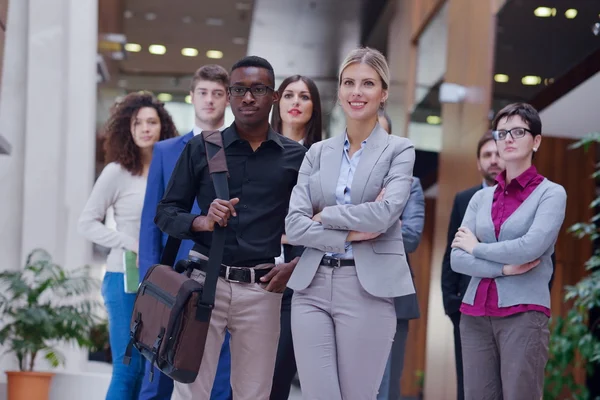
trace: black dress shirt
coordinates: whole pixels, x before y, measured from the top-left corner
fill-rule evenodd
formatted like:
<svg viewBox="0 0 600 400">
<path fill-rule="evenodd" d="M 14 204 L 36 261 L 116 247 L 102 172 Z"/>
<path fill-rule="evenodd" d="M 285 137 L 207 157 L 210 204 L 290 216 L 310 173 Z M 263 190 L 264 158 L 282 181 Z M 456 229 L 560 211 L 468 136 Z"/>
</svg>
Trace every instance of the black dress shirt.
<svg viewBox="0 0 600 400">
<path fill-rule="evenodd" d="M 231 198 L 239 198 L 240 202 L 236 206 L 237 217 L 230 217 L 226 230 L 226 237 L 223 264 L 233 266 L 248 267 L 263 263 L 272 263 L 281 250 L 281 237 L 284 231 L 284 222 L 292 189 L 297 181 L 298 172 L 306 151 L 304 146 L 277 133 L 270 128 L 267 138 L 255 152 L 247 141 L 240 139 L 233 124 L 223 131 L 223 140 L 229 173 L 229 189 Z M 188 142 L 179 159 L 172 174 L 164 196 L 157 208 L 155 223 L 164 232 L 179 239 L 192 239 L 195 243 L 194 249 L 207 256 L 212 240 L 212 232 L 191 232 L 192 222 L 199 215 L 190 213 L 195 198 L 203 216 L 206 215 L 212 201 L 217 197 L 208 170 L 203 138 L 200 134 Z"/>
</svg>

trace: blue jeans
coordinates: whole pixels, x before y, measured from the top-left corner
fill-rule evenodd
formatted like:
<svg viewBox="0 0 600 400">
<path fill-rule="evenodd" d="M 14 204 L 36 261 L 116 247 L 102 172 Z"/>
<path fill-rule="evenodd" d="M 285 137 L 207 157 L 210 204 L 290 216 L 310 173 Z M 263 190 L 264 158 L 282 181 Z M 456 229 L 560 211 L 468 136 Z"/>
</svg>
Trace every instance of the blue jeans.
<svg viewBox="0 0 600 400">
<path fill-rule="evenodd" d="M 230 334 L 226 331 L 225 339 L 222 346 L 214 383 L 211 394 L 210 400 L 232 400 L 232 392 L 230 384 L 230 374 L 231 364 L 229 343 L 230 339 Z M 152 382 L 149 381 L 149 373 L 151 366 L 149 362 L 145 362 L 145 372 L 139 397 L 139 400 L 170 400 L 173 390 L 173 381 L 168 377 L 155 368 L 154 378 Z"/>
<path fill-rule="evenodd" d="M 107 312 L 110 343 L 112 356 L 113 368 L 110 385 L 105 400 L 137 400 L 143 372 L 143 366 L 142 357 L 136 349 L 132 349 L 131 361 L 129 365 L 123 364 L 123 360 L 130 337 L 130 322 L 134 306 L 135 294 L 124 293 L 124 273 L 106 272 L 104 278 L 102 286 L 102 294 Z"/>
</svg>

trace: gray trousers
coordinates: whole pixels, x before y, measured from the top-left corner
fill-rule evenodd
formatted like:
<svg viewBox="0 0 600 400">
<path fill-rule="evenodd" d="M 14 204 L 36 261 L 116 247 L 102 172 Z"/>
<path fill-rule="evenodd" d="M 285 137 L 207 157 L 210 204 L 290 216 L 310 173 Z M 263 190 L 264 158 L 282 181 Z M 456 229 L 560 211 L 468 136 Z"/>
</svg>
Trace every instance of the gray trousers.
<svg viewBox="0 0 600 400">
<path fill-rule="evenodd" d="M 549 318 L 544 314 L 535 310 L 504 317 L 475 317 L 462 314 L 460 325 L 463 360 L 464 388 L 465 400 L 541 400 L 543 393 L 544 371 L 548 356 L 549 333 L 548 324 Z"/>
<path fill-rule="evenodd" d="M 396 328 L 396 318 L 393 298 L 381 298 L 370 295 L 361 286 L 354 267 L 333 268 L 321 266 L 308 289 L 293 292 L 291 321 L 294 349 L 302 391 L 303 399 L 310 400 L 375 400 L 384 372 L 391 348 Z"/>
</svg>

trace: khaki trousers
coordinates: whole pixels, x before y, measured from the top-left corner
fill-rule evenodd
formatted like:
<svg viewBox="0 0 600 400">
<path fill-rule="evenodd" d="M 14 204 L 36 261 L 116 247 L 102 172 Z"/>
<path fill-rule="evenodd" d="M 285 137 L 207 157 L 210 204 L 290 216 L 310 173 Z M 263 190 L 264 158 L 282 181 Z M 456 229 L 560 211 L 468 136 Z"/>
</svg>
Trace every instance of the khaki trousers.
<svg viewBox="0 0 600 400">
<path fill-rule="evenodd" d="M 271 389 L 280 330 L 280 311 L 282 294 L 266 291 L 260 283 L 251 284 L 230 282 L 220 277 L 218 281 L 214 308 L 212 314 L 200 371 L 195 382 L 188 384 L 175 382 L 172 400 L 209 400 L 226 328 L 231 333 L 230 349 L 231 353 L 231 382 L 234 400 L 268 400 Z M 205 277 L 205 273 L 194 269 L 191 277 L 203 284 Z M 271 268 L 273 264 L 264 264 L 255 268 Z"/>
</svg>

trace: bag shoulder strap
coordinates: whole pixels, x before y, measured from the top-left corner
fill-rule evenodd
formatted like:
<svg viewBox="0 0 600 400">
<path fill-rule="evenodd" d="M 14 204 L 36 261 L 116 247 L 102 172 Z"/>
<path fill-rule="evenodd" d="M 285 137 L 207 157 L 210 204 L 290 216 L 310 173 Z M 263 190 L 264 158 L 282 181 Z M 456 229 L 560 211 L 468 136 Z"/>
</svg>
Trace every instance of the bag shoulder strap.
<svg viewBox="0 0 600 400">
<path fill-rule="evenodd" d="M 226 158 L 222 140 L 222 133 L 219 131 L 203 131 L 202 134 L 204 140 L 209 173 L 212 178 L 217 198 L 228 200 L 230 195 L 228 184 L 228 171 Z M 208 264 L 202 297 L 202 303 L 213 305 L 216 293 L 216 288 L 219 274 L 219 270 L 222 262 L 224 250 L 226 233 L 225 228 L 215 225 L 212 237 L 212 241 L 208 257 Z"/>
</svg>

